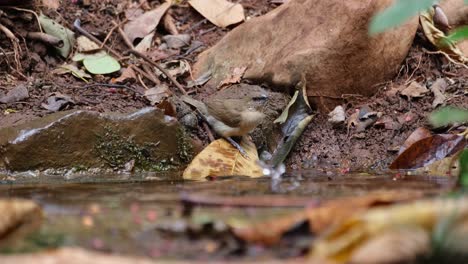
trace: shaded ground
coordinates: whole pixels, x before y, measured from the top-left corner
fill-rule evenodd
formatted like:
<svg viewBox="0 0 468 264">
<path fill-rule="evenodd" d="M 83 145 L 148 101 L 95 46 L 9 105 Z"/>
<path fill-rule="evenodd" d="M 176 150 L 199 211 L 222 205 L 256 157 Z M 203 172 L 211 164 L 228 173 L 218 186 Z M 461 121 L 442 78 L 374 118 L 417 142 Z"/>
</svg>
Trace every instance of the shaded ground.
<svg viewBox="0 0 468 264">
<path fill-rule="evenodd" d="M 450 85 L 447 92 L 449 104 L 468 107 L 466 96 L 468 70 L 450 64 L 443 56 L 430 54 L 425 51 L 431 49 L 419 34 L 412 48 L 398 75 L 387 83 L 376 86 L 377 94 L 371 98 L 363 98 L 353 95 L 346 96 L 347 115 L 351 115 L 356 109 L 366 105 L 375 111 L 379 111 L 399 124 L 397 129 L 391 130 L 372 127 L 361 133 L 348 132 L 346 125 L 336 128 L 326 121 L 328 113 L 320 113 L 312 122 L 294 149 L 287 165 L 295 169 L 329 167 L 361 169 L 366 168 L 385 168 L 394 157 L 399 146 L 416 127 L 424 125 L 427 114 L 433 110 L 432 105 L 433 97 L 431 93 L 422 98 L 410 100 L 390 93 L 392 88 L 406 83 L 412 79 L 424 84 L 429 84 L 437 78 L 448 78 Z M 11 55 L 0 55 L 0 95 L 20 84 L 26 84 L 30 93 L 29 98 L 19 102 L 8 104 L 0 104 L 0 127 L 13 125 L 49 113 L 41 105 L 51 93 L 58 92 L 71 96 L 76 104 L 65 109 L 87 109 L 102 112 L 112 111 L 123 112 L 131 112 L 150 104 L 141 94 L 145 89 L 140 82 L 128 83 L 135 91 L 118 88 L 112 88 L 98 85 L 109 83 L 110 79 L 119 75 L 96 76 L 87 86 L 80 80 L 70 75 L 51 75 L 50 72 L 63 62 L 58 56 L 54 55 L 41 44 L 22 39 L 21 44 L 22 52 L 20 57 L 21 67 L 18 73 Z M 64 1 L 57 11 L 47 11 L 46 14 L 70 28 L 77 17 L 81 19 L 83 27 L 102 41 L 113 26 L 112 22 L 123 20 L 122 1 L 112 1 L 96 1 L 88 7 L 73 4 L 72 1 Z M 190 33 L 193 39 L 202 42 L 206 48 L 212 46 L 231 29 L 221 29 L 208 22 L 185 2 L 171 9 L 181 33 Z M 248 17 L 258 16 L 277 6 L 261 0 L 240 1 L 244 7 Z M 20 36 L 31 30 L 36 31 L 35 24 L 19 18 L 13 28 L 14 33 Z M 123 53 L 127 49 L 118 33 L 114 32 L 107 42 L 111 47 Z M 11 54 L 11 44 L 4 36 L 0 35 L 1 52 Z M 201 49 L 184 56 L 188 61 L 194 62 Z M 192 91 L 200 97 L 207 96 L 202 88 Z M 168 34 L 160 25 L 157 36 Z M 22 13 L 10 9 L 8 13 L 14 15 Z M 152 1 L 151 6 L 159 5 L 158 1 Z"/>
</svg>

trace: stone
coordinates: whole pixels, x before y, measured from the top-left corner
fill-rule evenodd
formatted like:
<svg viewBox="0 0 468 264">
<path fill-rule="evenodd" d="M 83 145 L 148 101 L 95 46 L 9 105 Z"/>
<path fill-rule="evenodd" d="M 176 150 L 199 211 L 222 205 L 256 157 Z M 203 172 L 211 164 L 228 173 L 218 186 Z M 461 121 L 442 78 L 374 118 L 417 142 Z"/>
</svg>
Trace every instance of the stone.
<svg viewBox="0 0 468 264">
<path fill-rule="evenodd" d="M 152 108 L 146 108 L 131 114 L 105 114 L 89 111 L 70 111 L 54 113 L 42 118 L 29 121 L 24 124 L 0 129 L 0 167 L 11 171 L 42 170 L 53 168 L 114 168 L 123 169 L 129 161 L 135 160 L 135 170 L 163 171 L 176 168 L 190 161 L 192 157 L 192 144 L 181 125 L 174 118 L 164 115 L 160 110 Z"/>
<path fill-rule="evenodd" d="M 248 67 L 243 77 L 258 83 L 266 82 L 278 89 L 287 89 L 292 87 L 305 75 L 309 100 L 320 109 L 328 112 L 341 103 L 343 94 L 357 94 L 368 96 L 376 92 L 375 85 L 393 77 L 404 59 L 412 43 L 418 24 L 417 16 L 399 27 L 374 36 L 368 36 L 368 25 L 374 14 L 390 5 L 394 1 L 388 0 L 365 1 L 355 0 L 344 1 L 336 0 L 325 1 L 305 0 L 287 2 L 263 16 L 251 19 L 230 32 L 214 46 L 201 54 L 194 68 L 195 79 L 211 70 L 212 78 L 207 85 L 212 89 L 229 76 L 235 67 Z"/>
</svg>

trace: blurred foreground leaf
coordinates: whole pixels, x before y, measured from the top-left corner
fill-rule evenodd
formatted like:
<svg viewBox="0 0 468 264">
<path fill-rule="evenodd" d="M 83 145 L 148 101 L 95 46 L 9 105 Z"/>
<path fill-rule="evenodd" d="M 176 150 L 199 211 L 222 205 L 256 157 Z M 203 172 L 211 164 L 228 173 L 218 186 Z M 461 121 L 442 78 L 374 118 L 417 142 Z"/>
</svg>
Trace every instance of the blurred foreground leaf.
<svg viewBox="0 0 468 264">
<path fill-rule="evenodd" d="M 468 122 L 468 110 L 461 109 L 450 107 L 446 107 L 434 112 L 429 116 L 429 120 L 431 124 L 435 127 L 439 127 L 444 126 L 455 123 L 461 123 Z"/>
<path fill-rule="evenodd" d="M 425 10 L 432 6 L 434 2 L 433 0 L 398 0 L 398 1 L 383 11 L 374 16 L 370 24 L 369 31 L 371 35 L 379 33 L 386 31 L 386 30 L 404 23 L 412 17 L 416 15 L 421 11 Z"/>
</svg>

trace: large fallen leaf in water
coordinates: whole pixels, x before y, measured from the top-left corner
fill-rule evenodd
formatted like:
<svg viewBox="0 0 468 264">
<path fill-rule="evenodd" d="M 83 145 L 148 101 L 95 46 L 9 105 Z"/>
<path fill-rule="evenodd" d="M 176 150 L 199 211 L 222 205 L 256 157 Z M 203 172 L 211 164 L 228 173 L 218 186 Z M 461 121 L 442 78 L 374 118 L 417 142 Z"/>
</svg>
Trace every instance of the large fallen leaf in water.
<svg viewBox="0 0 468 264">
<path fill-rule="evenodd" d="M 277 167 L 284 161 L 296 142 L 312 119 L 313 115 L 310 114 L 311 110 L 307 97 L 306 88 L 306 82 L 304 77 L 302 80 L 296 84 L 296 91 L 290 102 L 283 111 L 283 113 L 273 122 L 281 124 L 281 128 L 282 136 L 279 143 L 272 156 L 271 163 L 273 167 Z"/>
<path fill-rule="evenodd" d="M 220 27 L 226 27 L 232 24 L 239 23 L 245 19 L 244 12 L 242 5 L 229 2 L 225 0 L 190 0 L 189 4 L 196 10 L 212 23 Z"/>
<path fill-rule="evenodd" d="M 391 169 L 414 169 L 426 166 L 436 161 L 455 154 L 466 146 L 466 140 L 461 136 L 446 134 L 442 135 L 436 135 L 424 138 L 414 143 L 399 155 L 392 163 L 389 167 Z"/>
<path fill-rule="evenodd" d="M 258 177 L 263 176 L 262 168 L 256 163 L 259 159 L 256 147 L 252 142 L 245 139 L 245 136 L 240 145 L 246 151 L 248 158 L 243 157 L 237 149 L 233 147 L 230 143 L 223 139 L 219 139 L 212 142 L 203 151 L 199 153 L 185 170 L 183 174 L 183 179 L 194 180 L 205 180 L 206 177 L 211 176 L 222 176 L 239 175 L 253 177 Z"/>
<path fill-rule="evenodd" d="M 147 12 L 135 19 L 127 23 L 124 27 L 124 31 L 127 36 L 132 43 L 134 43 L 134 40 L 138 38 L 143 38 L 152 32 L 156 27 L 160 21 L 163 16 L 171 5 L 171 1 L 167 1 L 156 8 L 152 10 Z"/>
<path fill-rule="evenodd" d="M 312 258 L 335 260 L 339 263 L 349 263 L 362 246 L 368 246 L 367 242 L 384 234 L 390 230 L 395 230 L 395 228 L 421 228 L 427 232 L 432 232 L 440 221 L 444 219 L 450 218 L 454 224 L 467 219 L 468 215 L 468 200 L 466 197 L 459 199 L 445 199 L 423 200 L 416 201 L 408 204 L 395 205 L 388 207 L 371 209 L 365 213 L 360 214 L 356 214 L 331 229 L 312 245 L 311 254 Z M 389 263 L 384 261 L 388 255 L 382 254 L 382 261 L 372 262 L 373 263 Z M 391 248 L 386 247 L 378 249 L 381 251 L 391 250 Z M 424 245 L 421 247 L 415 247 L 414 250 L 420 250 Z M 373 254 L 373 260 L 376 261 L 376 256 Z M 382 245 L 389 245 L 386 243 L 379 243 Z M 373 250 L 377 251 L 374 244 Z M 413 232 L 407 232 L 408 236 Z"/>
<path fill-rule="evenodd" d="M 19 199 L 14 199 L 12 200 L 0 200 L 0 241 L 10 238 L 13 234 L 24 233 L 36 227 L 41 223 L 42 217 L 41 209 L 37 204 L 32 201 Z"/>
</svg>

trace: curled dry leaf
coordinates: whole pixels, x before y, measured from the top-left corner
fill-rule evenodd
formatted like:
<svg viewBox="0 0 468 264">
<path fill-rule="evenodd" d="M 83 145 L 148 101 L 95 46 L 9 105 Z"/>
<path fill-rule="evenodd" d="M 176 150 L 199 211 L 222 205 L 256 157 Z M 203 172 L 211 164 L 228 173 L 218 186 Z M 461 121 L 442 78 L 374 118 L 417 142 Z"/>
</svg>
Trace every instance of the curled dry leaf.
<svg viewBox="0 0 468 264">
<path fill-rule="evenodd" d="M 171 93 L 168 88 L 165 84 L 161 84 L 154 88 L 149 88 L 151 89 L 146 90 L 144 96 L 150 101 L 151 105 L 155 105 L 158 104 L 170 96 Z"/>
<path fill-rule="evenodd" d="M 70 54 L 72 48 L 75 41 L 74 34 L 72 31 L 64 27 L 58 23 L 44 15 L 40 14 L 39 18 L 39 22 L 46 33 L 62 40 L 64 45 L 60 48 L 56 48 L 60 55 L 65 58 Z"/>
<path fill-rule="evenodd" d="M 179 33 L 173 17 L 172 18 L 172 14 L 171 10 L 167 10 L 169 11 L 164 15 L 163 20 L 163 24 L 166 31 L 173 35 L 178 35 Z"/>
<path fill-rule="evenodd" d="M 400 92 L 401 95 L 405 96 L 409 99 L 413 98 L 422 97 L 429 91 L 426 87 L 422 85 L 415 81 L 412 81 L 407 87 L 402 89 Z"/>
<path fill-rule="evenodd" d="M 225 0 L 190 0 L 189 4 L 196 10 L 212 23 L 219 27 L 224 27 L 241 22 L 245 20 L 244 11 L 242 5 L 229 2 Z"/>
<path fill-rule="evenodd" d="M 65 108 L 66 106 L 71 104 L 75 104 L 75 103 L 70 96 L 66 95 L 56 92 L 47 98 L 47 103 L 42 103 L 41 106 L 46 109 L 50 111 L 55 112 Z"/>
<path fill-rule="evenodd" d="M 170 6 L 172 1 L 167 1 L 156 8 L 150 11 L 146 12 L 140 16 L 129 22 L 124 26 L 124 31 L 128 38 L 129 38 L 130 42 L 134 43 L 135 39 L 139 38 L 143 38 L 149 34 L 154 31 L 159 22 Z"/>
<path fill-rule="evenodd" d="M 240 154 L 238 150 L 227 141 L 223 139 L 216 140 L 209 144 L 203 151 L 198 154 L 185 170 L 183 174 L 183 178 L 189 180 L 205 180 L 206 177 L 210 176 L 214 177 L 221 176 L 239 175 L 253 177 L 259 177 L 263 176 L 262 169 L 258 164 L 258 155 L 255 144 L 244 137 L 240 145 L 246 151 L 249 158 L 247 159 Z"/>
<path fill-rule="evenodd" d="M 449 39 L 445 34 L 442 29 L 436 28 L 434 21 L 434 15 L 436 15 L 436 11 L 433 7 L 429 10 L 421 13 L 419 18 L 421 26 L 425 35 L 429 41 L 441 51 L 449 56 L 454 60 L 463 63 L 467 63 L 468 59 L 454 42 Z"/>
<path fill-rule="evenodd" d="M 153 32 L 149 34 L 142 39 L 135 48 L 135 50 L 139 51 L 141 53 L 145 54 L 152 46 L 154 36 L 154 32 Z"/>
</svg>

